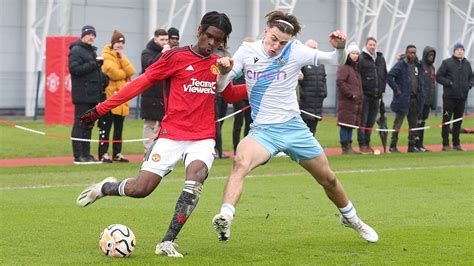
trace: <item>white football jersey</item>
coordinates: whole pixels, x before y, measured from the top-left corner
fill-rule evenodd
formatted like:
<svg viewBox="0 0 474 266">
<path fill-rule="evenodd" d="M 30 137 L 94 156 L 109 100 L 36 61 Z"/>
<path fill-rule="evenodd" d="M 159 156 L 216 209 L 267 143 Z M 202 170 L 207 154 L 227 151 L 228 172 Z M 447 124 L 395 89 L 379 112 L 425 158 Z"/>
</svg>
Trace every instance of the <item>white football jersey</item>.
<svg viewBox="0 0 474 266">
<path fill-rule="evenodd" d="M 263 44 L 263 39 L 252 43 L 246 42 L 242 44 L 233 56 L 234 64 L 232 71 L 228 75 L 227 80 L 231 80 L 242 71 L 245 78 L 247 90 L 252 111 L 252 119 L 255 124 L 268 124 L 283 123 L 300 114 L 296 91 L 299 73 L 301 68 L 306 65 L 318 65 L 318 58 L 322 52 L 318 50 L 309 48 L 297 40 L 290 40 L 278 55 L 271 57 L 266 53 Z M 328 63 L 336 64 L 340 63 L 339 57 L 341 53 L 336 53 L 336 51 L 323 54 Z M 342 48 L 342 55 L 345 55 L 344 51 Z"/>
</svg>

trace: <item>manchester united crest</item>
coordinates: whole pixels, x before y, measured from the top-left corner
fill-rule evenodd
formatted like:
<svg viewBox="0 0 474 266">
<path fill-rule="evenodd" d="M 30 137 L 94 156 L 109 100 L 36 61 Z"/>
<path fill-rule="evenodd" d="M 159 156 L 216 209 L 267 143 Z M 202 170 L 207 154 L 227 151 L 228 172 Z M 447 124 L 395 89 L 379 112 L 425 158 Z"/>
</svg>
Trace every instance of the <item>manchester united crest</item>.
<svg viewBox="0 0 474 266">
<path fill-rule="evenodd" d="M 212 74 L 217 75 L 219 74 L 219 71 L 217 65 L 211 65 L 210 70 Z"/>
<path fill-rule="evenodd" d="M 152 157 L 152 161 L 155 162 L 159 162 L 161 160 L 161 156 L 158 154 L 153 154 Z"/>
</svg>

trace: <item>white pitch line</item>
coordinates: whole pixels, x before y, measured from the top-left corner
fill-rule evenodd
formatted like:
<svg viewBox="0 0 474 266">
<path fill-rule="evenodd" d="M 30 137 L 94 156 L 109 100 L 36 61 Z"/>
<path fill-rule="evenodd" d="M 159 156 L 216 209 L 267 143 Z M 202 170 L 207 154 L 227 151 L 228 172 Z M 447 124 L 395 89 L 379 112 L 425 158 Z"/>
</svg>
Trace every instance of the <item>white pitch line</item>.
<svg viewBox="0 0 474 266">
<path fill-rule="evenodd" d="M 336 174 L 342 174 L 365 173 L 390 172 L 397 171 L 425 170 L 428 169 L 443 169 L 447 168 L 468 167 L 474 168 L 474 164 L 468 164 L 466 165 L 449 165 L 435 166 L 413 167 L 388 168 L 376 169 L 365 169 L 345 170 L 335 171 Z M 89 186 L 93 183 L 84 184 L 74 184 L 52 185 L 37 185 L 33 186 L 13 187 L 0 187 L 0 191 L 3 190 L 16 190 L 39 189 L 59 188 L 72 187 L 84 187 Z M 280 176 L 289 176 L 306 175 L 310 175 L 306 172 L 294 172 L 290 173 L 268 174 L 249 175 L 245 178 L 275 177 Z M 228 176 L 216 176 L 214 177 L 210 177 L 207 179 L 215 180 L 219 180 L 226 179 Z M 184 180 L 178 179 L 170 179 L 165 182 L 181 182 Z"/>
</svg>

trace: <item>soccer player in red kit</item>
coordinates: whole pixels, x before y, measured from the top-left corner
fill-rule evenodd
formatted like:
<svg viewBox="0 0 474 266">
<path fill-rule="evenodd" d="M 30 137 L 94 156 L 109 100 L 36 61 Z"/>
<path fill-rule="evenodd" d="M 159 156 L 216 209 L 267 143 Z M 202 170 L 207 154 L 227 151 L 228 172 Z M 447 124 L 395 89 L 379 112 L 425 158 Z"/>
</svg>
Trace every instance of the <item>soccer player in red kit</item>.
<svg viewBox="0 0 474 266">
<path fill-rule="evenodd" d="M 81 118 L 82 122 L 91 125 L 103 114 L 136 96 L 157 82 L 169 81 L 169 90 L 165 92 L 165 108 L 166 112 L 158 135 L 151 148 L 147 152 L 138 177 L 119 181 L 112 177 L 107 178 L 101 182 L 86 189 L 78 196 L 77 203 L 80 207 L 84 207 L 105 196 L 125 196 L 137 198 L 144 198 L 154 191 L 164 177 L 172 171 L 178 160 L 183 159 L 185 165 L 186 173 L 184 188 L 176 204 L 175 211 L 168 229 L 162 241 L 157 244 L 155 253 L 172 257 L 184 257 L 176 249 L 175 239 L 196 206 L 205 180 L 214 160 L 215 130 L 215 109 L 214 105 L 216 89 L 216 78 L 219 71 L 216 62 L 218 57 L 212 54 L 213 50 L 221 44 L 226 43 L 232 28 L 229 18 L 225 14 L 212 11 L 204 15 L 198 28 L 198 39 L 196 44 L 170 50 L 164 53 L 160 59 L 152 65 L 141 75 L 112 97 L 88 111 Z M 226 88 L 222 95 L 227 101 L 234 102 L 247 97 L 245 87 L 233 88 Z"/>
</svg>

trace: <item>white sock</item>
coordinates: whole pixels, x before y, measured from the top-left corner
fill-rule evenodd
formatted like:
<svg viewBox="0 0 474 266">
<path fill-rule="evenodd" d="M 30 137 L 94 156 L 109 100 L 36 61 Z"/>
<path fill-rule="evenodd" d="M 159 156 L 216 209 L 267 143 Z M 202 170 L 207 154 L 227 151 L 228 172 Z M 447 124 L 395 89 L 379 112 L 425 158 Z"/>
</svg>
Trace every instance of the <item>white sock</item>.
<svg viewBox="0 0 474 266">
<path fill-rule="evenodd" d="M 359 221 L 359 219 L 356 213 L 356 209 L 355 208 L 350 201 L 346 207 L 340 208 L 339 209 L 342 215 L 351 223 L 355 223 Z"/>
<path fill-rule="evenodd" d="M 230 204 L 225 203 L 223 204 L 222 204 L 220 213 L 224 215 L 231 221 L 232 221 L 235 214 L 235 207 Z"/>
<path fill-rule="evenodd" d="M 125 192 L 125 188 L 126 182 L 130 179 L 126 179 L 122 181 L 121 181 L 118 188 L 118 192 L 120 196 L 126 196 Z"/>
</svg>

